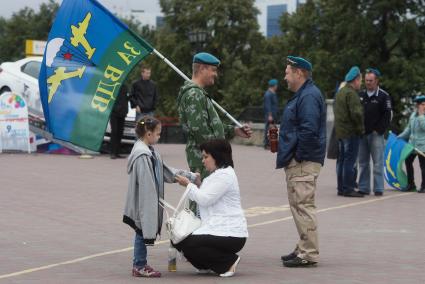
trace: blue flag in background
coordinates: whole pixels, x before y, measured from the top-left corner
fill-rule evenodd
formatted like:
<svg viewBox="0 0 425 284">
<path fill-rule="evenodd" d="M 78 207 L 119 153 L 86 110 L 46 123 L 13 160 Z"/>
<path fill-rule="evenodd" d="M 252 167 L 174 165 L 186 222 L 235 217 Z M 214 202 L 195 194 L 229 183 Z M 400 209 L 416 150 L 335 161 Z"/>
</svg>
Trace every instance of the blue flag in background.
<svg viewBox="0 0 425 284">
<path fill-rule="evenodd" d="M 139 37 L 95 0 L 64 0 L 57 13 L 55 21 L 49 34 L 39 78 L 40 95 L 47 127 L 54 137 L 94 151 L 99 150 L 115 99 L 127 75 L 139 62 L 153 51 L 153 47 Z"/>
<path fill-rule="evenodd" d="M 399 190 L 405 190 L 408 184 L 406 173 L 403 170 L 403 165 L 406 158 L 414 151 L 414 147 L 392 133 L 390 133 L 387 142 L 384 154 L 384 175 L 386 180 L 389 185 Z"/>
</svg>

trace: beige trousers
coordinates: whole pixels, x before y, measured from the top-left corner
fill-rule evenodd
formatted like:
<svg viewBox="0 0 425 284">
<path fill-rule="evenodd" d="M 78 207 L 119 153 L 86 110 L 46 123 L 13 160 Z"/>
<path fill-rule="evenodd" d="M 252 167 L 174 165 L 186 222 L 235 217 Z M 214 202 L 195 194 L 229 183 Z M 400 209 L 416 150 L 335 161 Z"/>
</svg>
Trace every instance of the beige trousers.
<svg viewBox="0 0 425 284">
<path fill-rule="evenodd" d="M 300 163 L 292 159 L 290 163 L 285 169 L 288 197 L 290 207 L 300 239 L 296 247 L 295 252 L 301 258 L 311 261 L 318 262 L 319 254 L 315 199 L 316 183 L 322 165 L 319 163 L 304 161 Z"/>
</svg>

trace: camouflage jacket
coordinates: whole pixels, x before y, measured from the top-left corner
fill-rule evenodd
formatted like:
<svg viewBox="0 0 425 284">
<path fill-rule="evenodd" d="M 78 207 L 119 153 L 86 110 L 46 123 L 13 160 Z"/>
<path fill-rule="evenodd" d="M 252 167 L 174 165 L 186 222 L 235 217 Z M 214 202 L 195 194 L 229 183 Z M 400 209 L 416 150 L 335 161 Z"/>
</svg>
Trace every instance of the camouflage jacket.
<svg viewBox="0 0 425 284">
<path fill-rule="evenodd" d="M 360 98 L 357 91 L 351 86 L 348 84 L 338 91 L 335 98 L 334 111 L 334 115 L 335 133 L 337 139 L 346 139 L 355 136 L 360 136 L 364 134 L 364 114 L 363 107 L 361 103 Z"/>
<path fill-rule="evenodd" d="M 188 138 L 186 148 L 186 156 L 188 164 L 192 172 L 200 172 L 202 178 L 206 177 L 208 174 L 204 168 L 202 162 L 202 156 L 199 147 L 202 143 L 211 139 L 220 138 L 232 138 L 234 134 L 234 126 L 223 124 L 218 114 L 215 109 L 211 100 L 208 96 L 206 91 L 192 82 L 186 82 L 180 89 L 177 101 L 180 123 Z"/>
</svg>

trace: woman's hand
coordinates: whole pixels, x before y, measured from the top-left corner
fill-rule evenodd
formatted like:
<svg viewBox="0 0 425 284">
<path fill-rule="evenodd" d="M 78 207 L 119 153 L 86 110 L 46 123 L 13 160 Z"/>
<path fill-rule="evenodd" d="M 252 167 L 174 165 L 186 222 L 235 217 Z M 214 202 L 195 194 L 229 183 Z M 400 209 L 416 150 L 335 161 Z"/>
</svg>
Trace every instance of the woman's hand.
<svg viewBox="0 0 425 284">
<path fill-rule="evenodd" d="M 200 186 L 202 182 L 201 181 L 201 177 L 200 173 L 196 172 L 198 173 L 195 173 L 196 178 L 194 182 L 197 187 L 201 187 Z"/>
<path fill-rule="evenodd" d="M 176 181 L 181 185 L 185 187 L 190 183 L 189 179 L 185 177 L 180 175 L 176 175 L 175 178 Z"/>
</svg>

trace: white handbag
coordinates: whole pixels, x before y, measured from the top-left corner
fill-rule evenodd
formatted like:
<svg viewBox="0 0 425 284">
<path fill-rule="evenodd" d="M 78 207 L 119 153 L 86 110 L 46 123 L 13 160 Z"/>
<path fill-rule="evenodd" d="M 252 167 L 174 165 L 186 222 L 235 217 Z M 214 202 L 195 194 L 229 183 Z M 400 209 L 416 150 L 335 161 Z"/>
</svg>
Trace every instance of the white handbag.
<svg viewBox="0 0 425 284">
<path fill-rule="evenodd" d="M 201 220 L 188 208 L 187 203 L 187 196 L 189 192 L 189 188 L 187 188 L 183 194 L 176 208 L 175 208 L 160 197 L 160 204 L 164 209 L 167 215 L 166 227 L 169 234 L 171 240 L 173 244 L 177 244 L 183 240 L 201 226 Z M 171 217 L 170 217 L 165 207 L 169 208 L 174 211 Z"/>
</svg>

